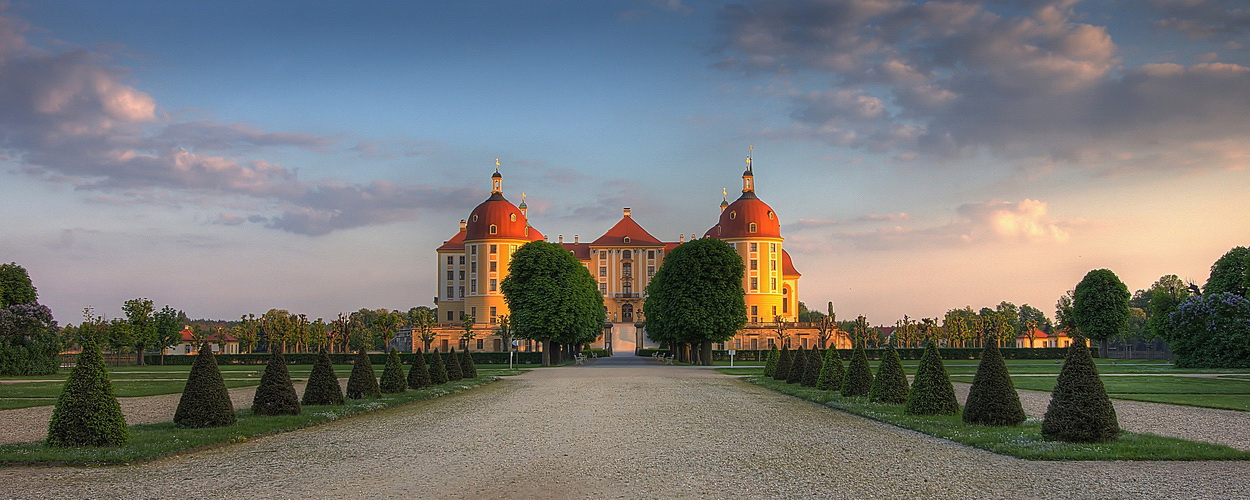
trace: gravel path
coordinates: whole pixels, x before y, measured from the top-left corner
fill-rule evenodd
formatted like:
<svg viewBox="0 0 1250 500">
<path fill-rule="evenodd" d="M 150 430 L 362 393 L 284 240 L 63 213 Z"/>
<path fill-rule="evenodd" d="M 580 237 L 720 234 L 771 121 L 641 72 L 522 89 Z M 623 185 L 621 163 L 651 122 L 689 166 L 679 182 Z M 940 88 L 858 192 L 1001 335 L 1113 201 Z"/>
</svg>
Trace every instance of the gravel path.
<svg viewBox="0 0 1250 500">
<path fill-rule="evenodd" d="M 127 467 L 0 469 L 0 498 L 165 498 L 171 495 L 194 498 L 359 498 L 465 498 L 765 498 L 790 497 L 877 498 L 1233 498 L 1250 496 L 1250 462 L 1074 463 L 1028 462 L 988 453 L 853 416 L 776 393 L 712 371 L 660 365 L 646 359 L 623 357 L 598 360 L 586 366 L 536 370 L 470 391 L 226 447 Z"/>
</svg>

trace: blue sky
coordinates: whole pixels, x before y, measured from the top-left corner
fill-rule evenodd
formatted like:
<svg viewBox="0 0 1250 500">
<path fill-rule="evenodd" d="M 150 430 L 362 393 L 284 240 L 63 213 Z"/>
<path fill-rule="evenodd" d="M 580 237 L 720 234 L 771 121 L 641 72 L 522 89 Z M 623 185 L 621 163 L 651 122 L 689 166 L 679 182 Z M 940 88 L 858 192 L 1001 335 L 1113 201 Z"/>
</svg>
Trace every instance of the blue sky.
<svg viewBox="0 0 1250 500">
<path fill-rule="evenodd" d="M 500 159 L 510 200 L 527 193 L 533 224 L 549 236 L 595 238 L 614 223 L 623 207 L 661 240 L 702 232 L 714 223 L 722 187 L 736 193 L 748 145 L 754 149 L 759 195 L 781 215 L 786 245 L 804 276 L 799 297 L 812 306 L 833 300 L 844 317 L 862 313 L 878 324 L 1006 300 L 1052 312 L 1054 301 L 1089 269 L 1108 267 L 1136 290 L 1169 273 L 1203 284 L 1210 264 L 1230 247 L 1247 243 L 1250 82 L 1250 14 L 1241 2 L 1036 0 L 971 2 L 879 0 L 691 2 L 600 2 L 327 3 L 283 2 L 11 2 L 0 13 L 0 257 L 24 265 L 61 322 L 76 322 L 83 306 L 114 316 L 125 299 L 144 296 L 200 317 L 230 318 L 275 307 L 325 317 L 362 307 L 404 308 L 431 303 L 435 278 L 433 248 L 455 233 L 457 221 L 486 196 L 495 157 Z"/>
</svg>

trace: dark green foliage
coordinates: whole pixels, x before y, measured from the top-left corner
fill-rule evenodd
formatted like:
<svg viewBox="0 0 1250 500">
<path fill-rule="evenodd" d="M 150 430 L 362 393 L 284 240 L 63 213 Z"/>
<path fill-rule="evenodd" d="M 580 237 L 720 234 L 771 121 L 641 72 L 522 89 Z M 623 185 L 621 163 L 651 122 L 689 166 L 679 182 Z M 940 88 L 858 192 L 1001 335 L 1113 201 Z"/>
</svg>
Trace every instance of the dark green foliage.
<svg viewBox="0 0 1250 500">
<path fill-rule="evenodd" d="M 62 341 L 57 324 L 49 308 L 33 301 L 0 308 L 0 375 L 43 375 L 56 373 L 59 363 L 58 355 L 62 348 Z"/>
<path fill-rule="evenodd" d="M 464 378 L 459 359 L 459 356 L 454 348 L 452 348 L 443 361 L 445 366 L 448 381 L 458 381 Z"/>
<path fill-rule="evenodd" d="M 1128 330 L 1129 310 L 1128 303 L 1131 296 L 1125 284 L 1109 269 L 1099 269 L 1088 272 L 1074 290 L 1072 315 L 1079 334 L 1088 338 L 1101 341 L 1126 334 Z"/>
<path fill-rule="evenodd" d="M 687 343 L 700 347 L 709 359 L 701 360 L 706 365 L 711 365 L 710 348 L 712 342 L 724 342 L 733 337 L 745 324 L 747 316 L 742 281 L 745 270 L 744 262 L 731 244 L 715 238 L 702 238 L 683 243 L 668 253 L 647 287 L 645 305 L 648 338 L 663 343 Z M 788 375 L 787 371 L 779 377 L 784 380 Z"/>
<path fill-rule="evenodd" d="M 47 443 L 52 446 L 118 446 L 128 441 L 129 431 L 114 392 L 99 346 L 93 341 L 86 341 L 53 411 L 49 425 Z"/>
<path fill-rule="evenodd" d="M 302 405 L 341 405 L 345 403 L 343 392 L 326 350 L 323 348 L 319 353 L 317 361 L 314 365 L 306 386 L 302 401 Z"/>
<path fill-rule="evenodd" d="M 226 385 L 208 343 L 204 343 L 201 347 L 195 363 L 191 369 L 172 421 L 182 426 L 195 428 L 228 426 L 236 423 L 237 419 Z"/>
<path fill-rule="evenodd" d="M 840 356 L 836 348 L 826 349 L 819 377 L 818 378 L 816 388 L 823 391 L 834 390 L 840 390 L 843 382 L 845 369 L 842 364 Z"/>
<path fill-rule="evenodd" d="M 366 397 L 375 398 L 380 397 L 380 388 L 369 357 L 363 348 L 358 351 L 356 360 L 346 388 L 346 397 L 352 399 L 361 399 Z"/>
<path fill-rule="evenodd" d="M 0 264 L 0 308 L 6 308 L 13 305 L 34 303 L 38 300 L 37 289 L 33 284 L 26 269 L 14 262 L 7 264 Z"/>
<path fill-rule="evenodd" d="M 407 383 L 397 351 L 394 349 L 390 349 L 387 360 L 381 379 L 380 386 L 380 392 L 386 394 L 403 393 L 407 388 Z"/>
<path fill-rule="evenodd" d="M 1085 339 L 1078 335 L 1074 339 L 1052 392 L 1052 397 L 1043 420 L 1041 432 L 1044 439 L 1072 442 L 1105 442 L 1116 438 L 1120 430 L 1115 409 L 1106 392 L 1092 358 L 1085 344 Z"/>
<path fill-rule="evenodd" d="M 499 284 L 510 312 L 509 323 L 514 337 L 539 340 L 578 345 L 591 342 L 601 334 L 606 310 L 596 280 L 574 255 L 558 244 L 541 241 L 534 241 L 521 246 L 511 257 L 508 276 Z M 544 355 L 544 364 L 550 364 L 550 359 Z M 446 366 L 449 376 L 452 370 L 451 366 Z"/>
<path fill-rule="evenodd" d="M 892 345 L 887 344 L 883 353 L 882 358 L 870 389 L 869 396 L 869 401 L 893 404 L 901 404 L 907 401 L 909 390 L 907 378 L 898 355 Z"/>
<path fill-rule="evenodd" d="M 271 345 L 271 354 L 254 397 L 252 408 L 253 413 L 259 415 L 298 415 L 301 411 L 299 399 L 289 375 L 287 364 L 280 348 L 276 345 Z"/>
<path fill-rule="evenodd" d="M 801 385 L 808 387 L 815 387 L 818 380 L 821 368 L 823 364 L 823 356 L 822 351 L 813 348 L 806 357 L 806 368 L 803 374 L 802 380 L 800 381 Z"/>
<path fill-rule="evenodd" d="M 766 362 L 763 375 L 767 377 L 773 377 L 775 373 L 776 368 L 780 354 L 778 350 L 774 344 L 767 352 Z"/>
<path fill-rule="evenodd" d="M 981 357 L 962 416 L 963 421 L 969 424 L 999 426 L 1008 426 L 1017 425 L 1025 421 L 1027 417 L 1022 406 L 996 342 L 986 342 Z"/>
<path fill-rule="evenodd" d="M 1229 292 L 1190 297 L 1179 305 L 1170 317 L 1167 340 L 1170 348 L 1176 356 L 1176 366 L 1187 368 L 1250 368 L 1250 300 Z"/>
<path fill-rule="evenodd" d="M 1246 297 L 1250 288 L 1250 248 L 1239 246 L 1233 248 L 1225 254 L 1212 265 L 1208 281 L 1203 289 L 1203 295 L 1212 295 L 1226 292 Z"/>
<path fill-rule="evenodd" d="M 431 384 L 436 385 L 443 384 L 449 381 L 447 372 L 443 360 L 443 356 L 435 349 L 427 355 L 428 366 L 431 382 Z"/>
<path fill-rule="evenodd" d="M 409 370 L 407 381 L 410 388 L 417 389 L 422 389 L 431 385 L 431 377 L 422 350 L 418 349 L 413 359 L 412 365 Z"/>
<path fill-rule="evenodd" d="M 789 348 L 787 347 L 780 350 L 778 361 L 774 370 L 773 377 L 774 379 L 783 381 L 787 380 L 791 364 L 792 355 Z"/>
<path fill-rule="evenodd" d="M 469 378 L 477 378 L 477 370 L 470 352 L 466 349 L 460 356 L 460 362 L 462 377 L 467 379 Z"/>
<path fill-rule="evenodd" d="M 806 369 L 807 357 L 806 349 L 800 346 L 791 360 L 789 368 L 785 378 L 786 382 L 792 384 L 801 382 L 802 376 Z"/>
<path fill-rule="evenodd" d="M 864 348 L 861 344 L 855 348 L 852 354 L 848 369 L 844 375 L 841 390 L 841 395 L 845 397 L 854 396 L 867 396 L 871 388 L 873 377 Z"/>
<path fill-rule="evenodd" d="M 940 356 L 934 343 L 930 341 L 926 345 L 924 354 L 921 359 L 909 394 L 905 403 L 904 412 L 911 415 L 952 415 L 959 412 L 959 405 L 953 387 Z"/>
</svg>

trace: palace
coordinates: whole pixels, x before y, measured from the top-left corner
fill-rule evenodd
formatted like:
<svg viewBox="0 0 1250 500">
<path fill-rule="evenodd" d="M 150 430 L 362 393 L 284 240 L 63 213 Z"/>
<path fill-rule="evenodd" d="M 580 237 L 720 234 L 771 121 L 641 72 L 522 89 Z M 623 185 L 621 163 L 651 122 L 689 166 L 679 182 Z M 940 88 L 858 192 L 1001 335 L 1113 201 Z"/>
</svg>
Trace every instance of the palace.
<svg viewBox="0 0 1250 500">
<path fill-rule="evenodd" d="M 507 275 L 511 256 L 522 244 L 547 238 L 529 222 L 526 202 L 514 205 L 503 196 L 502 174 L 497 169 L 491 177 L 491 195 L 460 222 L 459 232 L 437 248 L 438 289 L 436 301 L 442 351 L 455 344 L 452 329 L 458 328 L 466 314 L 487 334 L 478 339 L 474 350 L 503 350 L 492 327 L 509 312 L 499 285 Z M 718 221 L 702 237 L 718 238 L 732 244 L 746 265 L 743 280 L 748 326 L 727 348 L 765 349 L 774 339 L 762 343 L 759 330 L 749 339 L 748 331 L 765 329 L 761 324 L 782 319 L 793 322 L 798 314 L 800 275 L 783 246 L 779 216 L 757 196 L 750 157 L 742 177 L 742 195 L 732 203 L 722 199 Z M 667 253 L 685 240 L 662 242 L 633 219 L 630 208 L 624 208 L 621 219 L 597 239 L 583 243 L 576 235 L 571 243 L 560 237 L 558 243 L 573 253 L 597 280 L 607 311 L 605 334 L 595 345 L 626 351 L 652 344 L 645 339 L 643 303 L 647 286 Z"/>
</svg>

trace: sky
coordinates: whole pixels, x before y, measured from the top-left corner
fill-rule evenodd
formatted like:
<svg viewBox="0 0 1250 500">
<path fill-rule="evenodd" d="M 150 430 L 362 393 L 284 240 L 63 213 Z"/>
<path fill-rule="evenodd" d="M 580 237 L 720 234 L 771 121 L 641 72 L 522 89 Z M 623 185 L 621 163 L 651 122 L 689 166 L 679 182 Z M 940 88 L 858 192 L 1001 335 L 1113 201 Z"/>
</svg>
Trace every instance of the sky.
<svg viewBox="0 0 1250 500">
<path fill-rule="evenodd" d="M 747 152 L 753 153 L 758 195 L 779 214 L 786 247 L 801 274 L 799 299 L 819 310 L 832 301 L 841 320 L 864 314 L 874 324 L 941 315 L 949 309 L 1027 303 L 1053 315 L 1055 301 L 1092 269 L 1110 268 L 1134 291 L 1169 273 L 1203 285 L 1213 262 L 1232 247 L 1250 243 L 1250 49 L 1250 8 L 1238 0 L 994 0 L 984 1 L 840 0 L 516 2 L 10 1 L 0 4 L 0 261 L 22 264 L 61 323 L 78 323 L 84 307 L 115 317 L 126 299 L 147 297 L 198 318 L 230 319 L 275 308 L 326 318 L 364 307 L 399 309 L 432 304 L 436 283 L 435 250 L 486 195 L 498 157 L 506 196 L 516 204 L 525 192 L 531 223 L 549 237 L 595 239 L 618 221 L 625 206 L 651 234 L 667 242 L 705 231 L 716 223 L 723 188 L 736 197 Z"/>
</svg>

